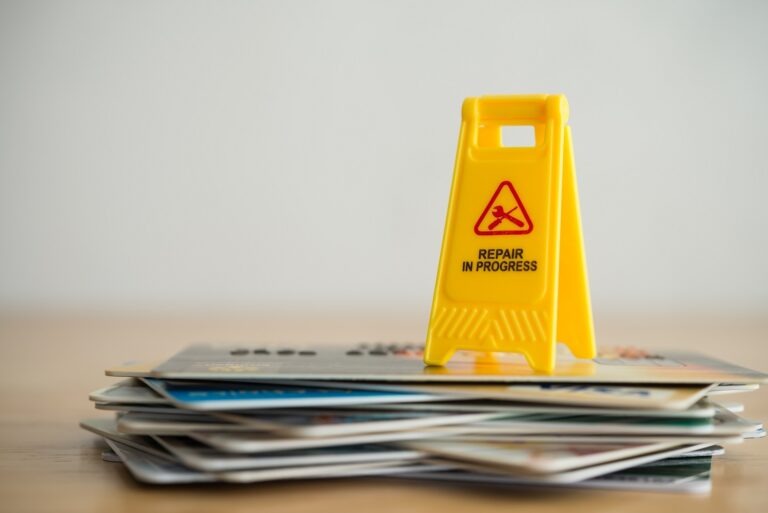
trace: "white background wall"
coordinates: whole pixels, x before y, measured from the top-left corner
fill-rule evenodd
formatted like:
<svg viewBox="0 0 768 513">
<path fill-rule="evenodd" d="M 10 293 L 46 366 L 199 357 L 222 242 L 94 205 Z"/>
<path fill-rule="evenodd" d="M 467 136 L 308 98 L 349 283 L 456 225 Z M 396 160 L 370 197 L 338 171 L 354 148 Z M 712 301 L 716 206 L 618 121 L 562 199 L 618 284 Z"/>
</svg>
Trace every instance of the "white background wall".
<svg viewBox="0 0 768 513">
<path fill-rule="evenodd" d="M 261 2 L 137 1 L 110 2 L 79 0 L 66 2 L 0 1 L 0 310 L 291 310 L 295 308 L 427 311 L 430 303 L 464 97 L 490 93 L 565 92 L 569 97 L 594 305 L 599 312 L 767 312 L 768 178 L 766 143 L 768 104 L 768 3 L 742 1 L 436 2 L 290 1 Z"/>
</svg>

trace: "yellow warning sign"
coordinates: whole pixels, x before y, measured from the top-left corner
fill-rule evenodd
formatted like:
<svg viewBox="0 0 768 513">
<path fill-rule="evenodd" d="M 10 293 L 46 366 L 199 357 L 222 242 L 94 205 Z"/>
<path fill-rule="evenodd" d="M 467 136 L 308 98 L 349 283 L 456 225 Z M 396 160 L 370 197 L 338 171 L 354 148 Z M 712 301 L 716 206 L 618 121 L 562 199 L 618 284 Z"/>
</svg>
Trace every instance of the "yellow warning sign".
<svg viewBox="0 0 768 513">
<path fill-rule="evenodd" d="M 443 366 L 458 349 L 488 352 L 521 352 L 536 371 L 550 372 L 554 369 L 556 340 L 566 343 L 575 357 L 594 358 L 594 337 L 570 134 L 567 101 L 563 95 L 531 95 L 527 96 L 491 96 L 467 99 L 463 106 L 461 131 L 426 346 L 425 363 Z M 503 126 L 529 126 L 533 129 L 535 142 L 528 147 L 507 147 L 502 144 L 501 132 Z"/>
</svg>

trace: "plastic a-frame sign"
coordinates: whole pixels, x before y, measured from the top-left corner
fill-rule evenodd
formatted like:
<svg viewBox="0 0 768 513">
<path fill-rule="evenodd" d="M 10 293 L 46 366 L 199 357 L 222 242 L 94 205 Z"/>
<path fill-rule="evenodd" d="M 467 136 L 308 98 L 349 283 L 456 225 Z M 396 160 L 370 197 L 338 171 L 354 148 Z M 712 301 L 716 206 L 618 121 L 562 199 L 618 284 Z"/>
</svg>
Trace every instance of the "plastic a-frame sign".
<svg viewBox="0 0 768 513">
<path fill-rule="evenodd" d="M 524 96 L 490 96 L 467 99 L 463 105 L 461 130 L 425 351 L 425 364 L 445 365 L 456 350 L 522 353 L 534 370 L 549 373 L 554 370 L 556 341 L 564 342 L 576 357 L 591 358 L 595 356 L 593 327 L 570 131 L 568 125 L 568 103 L 563 95 L 528 95 Z M 530 126 L 536 140 L 531 146 L 507 147 L 502 144 L 502 129 L 506 126 Z"/>
</svg>

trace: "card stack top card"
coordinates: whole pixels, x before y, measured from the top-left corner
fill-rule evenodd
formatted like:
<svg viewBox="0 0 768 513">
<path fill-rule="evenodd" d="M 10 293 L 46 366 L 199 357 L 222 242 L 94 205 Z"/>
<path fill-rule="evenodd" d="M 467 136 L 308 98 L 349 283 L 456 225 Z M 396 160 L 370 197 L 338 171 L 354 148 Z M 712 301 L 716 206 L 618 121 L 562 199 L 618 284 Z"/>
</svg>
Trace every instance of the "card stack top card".
<svg viewBox="0 0 768 513">
<path fill-rule="evenodd" d="M 412 344 L 361 344 L 349 347 L 335 345 L 304 347 L 221 346 L 201 345 L 189 347 L 153 369 L 152 375 L 159 378 L 248 380 L 273 379 L 288 379 L 328 381 L 348 380 L 359 381 L 495 383 L 618 383 L 667 384 L 762 383 L 768 379 L 768 375 L 695 353 L 668 351 L 658 352 L 611 350 L 599 352 L 597 358 L 586 360 L 571 357 L 564 351 L 558 357 L 559 365 L 552 375 L 533 371 L 521 356 L 508 353 L 482 353 L 459 351 L 446 366 L 425 366 L 423 362 L 423 347 Z"/>
</svg>

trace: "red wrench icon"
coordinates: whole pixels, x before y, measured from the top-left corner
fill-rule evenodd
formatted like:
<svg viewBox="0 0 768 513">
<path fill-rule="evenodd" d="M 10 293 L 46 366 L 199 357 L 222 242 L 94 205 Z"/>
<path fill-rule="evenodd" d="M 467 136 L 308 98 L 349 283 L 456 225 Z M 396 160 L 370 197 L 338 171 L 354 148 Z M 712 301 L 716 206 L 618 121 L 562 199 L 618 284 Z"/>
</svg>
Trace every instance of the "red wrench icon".
<svg viewBox="0 0 768 513">
<path fill-rule="evenodd" d="M 496 219 L 488 226 L 488 230 L 493 230 L 506 219 L 514 224 L 519 227 L 523 227 L 525 223 L 516 218 L 511 216 L 511 213 L 518 209 L 519 207 L 515 207 L 509 211 L 505 211 L 501 205 L 496 205 L 493 209 L 491 213 Z"/>
</svg>

